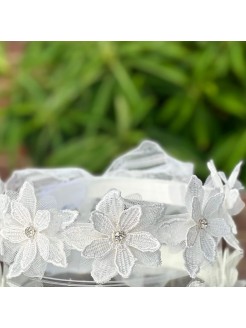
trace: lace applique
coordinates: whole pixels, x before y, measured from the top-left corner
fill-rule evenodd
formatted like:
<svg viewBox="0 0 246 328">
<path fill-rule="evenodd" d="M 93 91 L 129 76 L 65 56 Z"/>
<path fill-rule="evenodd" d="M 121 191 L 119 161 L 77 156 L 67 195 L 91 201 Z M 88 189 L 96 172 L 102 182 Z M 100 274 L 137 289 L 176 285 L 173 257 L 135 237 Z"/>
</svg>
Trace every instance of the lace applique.
<svg viewBox="0 0 246 328">
<path fill-rule="evenodd" d="M 16 199 L 11 199 L 9 208 L 1 234 L 3 238 L 6 242 L 5 253 L 6 258 L 12 258 L 13 260 L 9 268 L 8 278 L 16 277 L 23 273 L 28 276 L 41 278 L 45 271 L 48 262 L 56 266 L 65 267 L 67 264 L 66 255 L 64 249 L 64 243 L 61 237 L 61 232 L 68 226 L 72 224 L 77 217 L 78 213 L 74 211 L 64 210 L 63 211 L 40 209 L 35 194 L 33 186 L 29 183 L 25 181 Z"/>
<path fill-rule="evenodd" d="M 224 193 L 219 193 L 209 197 L 204 197 L 204 192 L 201 181 L 197 177 L 193 176 L 188 184 L 186 198 L 186 205 L 190 218 L 194 225 L 188 230 L 186 242 L 186 248 L 184 252 L 185 265 L 191 277 L 193 278 L 197 275 L 204 260 L 211 262 L 215 262 L 217 244 L 220 239 L 230 234 L 231 232 L 231 228 L 226 222 L 224 218 L 220 216 L 220 210 L 224 200 Z"/>
<path fill-rule="evenodd" d="M 240 181 L 238 181 L 238 177 L 242 163 L 242 161 L 236 165 L 228 179 L 223 172 L 219 172 L 217 171 L 213 161 L 212 160 L 208 163 L 208 167 L 210 171 L 210 175 L 206 181 L 205 186 L 210 190 L 216 189 L 225 194 L 225 198 L 223 206 L 224 211 L 223 215 L 227 222 L 231 228 L 231 233 L 224 238 L 228 244 L 237 250 L 242 251 L 240 247 L 239 243 L 235 236 L 237 233 L 237 228 L 232 215 L 235 215 L 241 212 L 245 205 L 241 198 L 240 193 L 240 189 L 244 189 Z"/>
<path fill-rule="evenodd" d="M 133 249 L 137 250 L 141 253 L 148 255 L 149 262 L 151 262 L 151 253 L 155 262 L 160 258 L 155 256 L 158 251 L 159 253 L 160 243 L 150 232 L 139 230 L 137 226 L 140 226 L 142 213 L 141 206 L 136 205 L 125 208 L 124 200 L 121 196 L 119 191 L 115 190 L 110 190 L 96 206 L 96 210 L 92 212 L 90 217 L 91 225 L 87 225 L 87 234 L 82 233 L 86 230 L 86 225 L 79 225 L 77 232 L 80 237 L 74 238 L 70 238 L 70 244 L 76 248 L 81 250 L 83 256 L 93 260 L 91 275 L 97 283 L 105 283 L 118 274 L 125 278 L 129 277 L 131 273 L 136 261 L 140 260 L 137 256 L 137 252 L 133 253 Z"/>
</svg>

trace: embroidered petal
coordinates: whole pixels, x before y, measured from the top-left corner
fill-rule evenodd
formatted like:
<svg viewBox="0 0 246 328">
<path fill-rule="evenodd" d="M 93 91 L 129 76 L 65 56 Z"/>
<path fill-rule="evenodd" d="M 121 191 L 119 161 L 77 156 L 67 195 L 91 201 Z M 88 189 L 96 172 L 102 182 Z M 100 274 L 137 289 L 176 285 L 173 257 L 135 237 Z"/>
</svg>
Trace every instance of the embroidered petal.
<svg viewBox="0 0 246 328">
<path fill-rule="evenodd" d="M 148 232 L 132 232 L 127 235 L 126 242 L 129 246 L 133 247 L 143 252 L 153 252 L 157 251 L 160 247 L 160 245 L 159 241 L 155 238 Z"/>
<path fill-rule="evenodd" d="M 126 232 L 130 231 L 137 226 L 140 220 L 141 214 L 142 213 L 141 208 L 140 206 L 136 205 L 137 206 L 132 206 L 126 210 L 121 214 L 120 221 L 120 226 L 122 230 Z"/>
<path fill-rule="evenodd" d="M 35 216 L 34 220 L 34 224 L 38 231 L 42 231 L 48 228 L 50 221 L 50 214 L 48 210 L 38 210 Z"/>
<path fill-rule="evenodd" d="M 207 229 L 207 230 L 212 236 L 220 238 L 228 235 L 231 233 L 231 229 L 229 225 L 226 223 L 224 219 L 220 218 L 213 218 L 215 219 L 210 219 Z"/>
<path fill-rule="evenodd" d="M 110 251 L 112 247 L 112 243 L 107 239 L 99 239 L 92 241 L 91 244 L 86 247 L 82 253 L 82 255 L 86 257 L 87 258 L 99 258 L 103 257 Z"/>
<path fill-rule="evenodd" d="M 32 222 L 30 214 L 27 208 L 25 208 L 22 204 L 22 203 L 16 201 L 12 201 L 11 204 L 11 209 L 12 209 L 11 213 L 14 220 L 15 220 L 23 226 L 25 227 L 29 226 Z"/>
<path fill-rule="evenodd" d="M 84 224 L 80 224 L 74 225 L 68 228 L 64 231 L 62 235 L 66 244 L 72 248 L 77 250 L 79 251 L 83 251 L 87 245 L 88 246 L 94 239 L 98 239 L 101 238 L 101 234 L 99 232 L 95 231 L 93 225 L 90 223 L 82 223 Z"/>
<path fill-rule="evenodd" d="M 200 243 L 200 239 L 198 238 L 194 245 L 191 247 L 187 247 L 184 252 L 185 265 L 191 277 L 191 278 L 195 278 L 199 271 L 204 258 L 201 248 Z"/>
<path fill-rule="evenodd" d="M 19 228 L 15 226 L 10 226 L 10 227 L 2 229 L 1 233 L 4 238 L 13 243 L 20 243 L 26 240 L 28 240 L 28 238 L 25 233 L 23 228 Z"/>
<path fill-rule="evenodd" d="M 34 217 L 36 210 L 37 202 L 34 189 L 32 185 L 28 182 L 25 182 L 21 188 L 19 193 L 18 200 L 30 213 L 32 217 Z"/>
<path fill-rule="evenodd" d="M 127 278 L 130 276 L 131 272 L 136 260 L 130 250 L 126 247 L 118 247 L 116 250 L 115 260 L 115 264 L 118 272 L 123 278 Z"/>
<path fill-rule="evenodd" d="M 199 231 L 200 233 L 198 226 L 196 225 L 192 227 L 191 227 L 188 232 L 187 235 L 187 246 L 190 247 L 194 246 L 194 245 L 197 241 L 199 238 Z"/>
<path fill-rule="evenodd" d="M 213 237 L 208 234 L 205 230 L 201 229 L 200 234 L 200 238 L 201 248 L 205 257 L 208 261 L 212 262 L 215 260 L 216 254 L 216 243 Z"/>
<path fill-rule="evenodd" d="M 37 244 L 39 252 L 42 258 L 46 261 L 48 260 L 49 256 L 49 239 L 43 234 L 38 233 L 37 236 Z"/>
<path fill-rule="evenodd" d="M 124 205 L 123 200 L 119 191 L 115 190 L 110 190 L 97 205 L 96 208 L 97 211 L 101 212 L 109 217 L 111 221 L 115 223 L 115 224 L 119 224 L 118 223 L 120 216 L 124 209 Z"/>
<path fill-rule="evenodd" d="M 198 222 L 201 218 L 202 217 L 201 213 L 201 209 L 200 202 L 198 197 L 193 197 L 192 204 L 192 219 L 196 222 Z"/>
<path fill-rule="evenodd" d="M 62 267 L 66 267 L 67 263 L 66 256 L 64 249 L 64 247 L 62 241 L 56 238 L 52 238 L 54 239 L 50 239 L 49 252 L 49 257 L 48 262 L 51 263 L 56 266 Z"/>
<path fill-rule="evenodd" d="M 106 215 L 100 212 L 96 211 L 95 211 L 91 213 L 90 221 L 92 222 L 95 229 L 96 230 L 101 233 L 107 235 L 111 235 L 114 229 L 114 226 L 110 218 Z"/>
<path fill-rule="evenodd" d="M 10 265 L 7 276 L 7 279 L 10 279 L 19 276 L 23 271 L 22 267 L 21 266 L 21 260 L 23 256 L 23 247 L 21 247 L 18 252 L 16 256 L 15 257 L 14 262 Z"/>
<path fill-rule="evenodd" d="M 28 240 L 30 241 L 27 241 L 24 247 L 23 251 L 23 255 L 21 261 L 21 266 L 23 270 L 24 271 L 28 269 L 34 260 L 36 256 L 37 249 L 36 244 L 36 242 L 32 240 Z"/>
<path fill-rule="evenodd" d="M 96 283 L 101 284 L 108 282 L 110 279 L 117 275 L 117 271 L 114 262 L 114 252 L 110 253 L 104 257 L 100 259 L 95 259 L 95 261 L 93 262 L 91 275 Z"/>
<path fill-rule="evenodd" d="M 191 207 L 193 197 L 197 197 L 201 200 L 203 197 L 203 192 L 204 194 L 202 183 L 202 181 L 197 178 L 197 177 L 193 175 L 191 178 L 187 187 L 187 189 L 185 197 L 185 202 L 188 210 L 190 211 L 191 210 L 190 206 Z"/>
<path fill-rule="evenodd" d="M 210 197 L 207 202 L 203 211 L 203 214 L 204 218 L 208 219 L 212 218 L 217 215 L 218 212 L 224 200 L 224 195 L 223 193 L 219 193 L 214 196 Z"/>
</svg>

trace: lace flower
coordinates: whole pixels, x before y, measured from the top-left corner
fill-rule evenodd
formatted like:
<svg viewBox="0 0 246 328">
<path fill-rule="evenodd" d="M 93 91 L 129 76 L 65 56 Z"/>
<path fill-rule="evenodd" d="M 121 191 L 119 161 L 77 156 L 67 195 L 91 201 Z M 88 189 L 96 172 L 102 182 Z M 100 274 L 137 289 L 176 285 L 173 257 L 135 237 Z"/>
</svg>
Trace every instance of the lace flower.
<svg viewBox="0 0 246 328">
<path fill-rule="evenodd" d="M 242 162 L 238 163 L 233 170 L 228 180 L 223 172 L 218 172 L 212 160 L 207 164 L 210 171 L 210 176 L 207 181 L 206 185 L 208 186 L 212 184 L 213 188 L 218 188 L 220 191 L 225 193 L 225 202 L 224 204 L 230 215 L 235 215 L 239 213 L 243 209 L 245 205 L 240 196 L 239 190 L 243 188 L 242 184 L 238 181 L 238 177 L 242 163 Z"/>
<path fill-rule="evenodd" d="M 218 193 L 208 198 L 204 197 L 204 190 L 202 186 L 202 182 L 195 176 L 193 176 L 188 184 L 186 196 L 186 206 L 194 225 L 188 230 L 186 242 L 187 246 L 184 252 L 185 265 L 191 277 L 194 278 L 199 271 L 201 265 L 205 259 L 210 262 L 214 262 L 216 257 L 216 250 L 218 241 L 223 237 L 224 237 L 231 233 L 231 229 L 223 217 L 220 217 L 220 209 L 224 200 L 224 193 Z"/>
<path fill-rule="evenodd" d="M 61 231 L 73 222 L 77 216 L 77 212 L 65 210 L 57 212 L 43 209 L 39 209 L 33 186 L 29 183 L 25 182 L 22 187 L 16 200 L 11 200 L 10 207 L 11 208 L 9 218 L 1 232 L 4 239 L 11 243 L 12 247 L 8 247 L 8 256 L 13 258 L 13 263 L 9 266 L 8 278 L 19 276 L 22 273 L 29 276 L 36 276 L 41 278 L 45 271 L 48 262 L 56 266 L 64 267 L 67 265 L 66 256 L 64 249 L 64 244 L 59 236 Z"/>
<path fill-rule="evenodd" d="M 108 281 L 113 277 L 118 274 L 125 278 L 129 277 L 135 263 L 139 259 L 133 255 L 133 249 L 149 255 L 151 253 L 155 256 L 160 247 L 159 241 L 148 232 L 139 230 L 137 226 L 140 226 L 142 211 L 141 206 L 137 205 L 132 206 L 126 209 L 123 198 L 121 196 L 119 191 L 111 189 L 97 205 L 95 211 L 91 213 L 90 221 L 92 221 L 94 238 L 81 252 L 84 257 L 94 259 L 91 274 L 94 279 L 97 283 L 104 283 Z"/>
</svg>

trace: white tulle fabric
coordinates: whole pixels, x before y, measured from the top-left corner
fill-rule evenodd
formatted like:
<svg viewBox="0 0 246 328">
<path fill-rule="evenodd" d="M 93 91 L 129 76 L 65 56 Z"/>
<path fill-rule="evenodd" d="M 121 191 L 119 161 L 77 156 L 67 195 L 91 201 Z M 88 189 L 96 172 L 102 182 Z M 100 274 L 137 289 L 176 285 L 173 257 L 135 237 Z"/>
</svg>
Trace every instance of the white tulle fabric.
<svg viewBox="0 0 246 328">
<path fill-rule="evenodd" d="M 110 189 L 97 199 L 86 200 L 86 190 L 78 183 L 92 181 L 98 179 L 84 170 L 76 168 L 56 169 L 30 169 L 15 171 L 10 179 L 5 184 L 0 181 L 0 258 L 9 265 L 8 277 L 12 278 L 21 275 L 42 278 L 46 273 L 56 269 L 69 267 L 70 262 L 75 258 L 86 266 L 96 283 L 103 284 L 117 276 L 126 279 L 131 276 L 133 270 L 144 272 L 145 268 L 161 266 L 161 247 L 168 247 L 172 254 L 182 253 L 186 269 L 192 278 L 198 277 L 203 267 L 218 260 L 218 246 L 222 238 L 238 252 L 243 252 L 236 237 L 237 229 L 232 216 L 238 214 L 244 206 L 240 196 L 241 183 L 237 180 L 242 162 L 237 165 L 228 179 L 222 171 L 218 173 L 212 160 L 208 164 L 210 174 L 204 185 L 193 173 L 193 164 L 179 161 L 171 157 L 157 144 L 151 141 L 144 141 L 138 147 L 115 160 L 100 178 L 101 185 L 118 178 L 139 181 L 149 182 L 148 188 L 152 189 L 152 184 L 168 186 L 172 203 L 165 203 L 165 197 L 158 188 L 151 193 L 151 199 L 158 198 L 158 202 L 144 199 L 144 195 L 134 194 L 123 197 L 120 189 Z M 184 199 L 175 205 L 176 190 L 172 189 L 175 185 L 182 189 L 179 193 Z M 64 193 L 65 188 L 78 181 L 75 192 Z M 59 197 L 59 201 L 50 197 L 54 189 Z M 79 257 L 73 257 L 75 251 Z"/>
</svg>

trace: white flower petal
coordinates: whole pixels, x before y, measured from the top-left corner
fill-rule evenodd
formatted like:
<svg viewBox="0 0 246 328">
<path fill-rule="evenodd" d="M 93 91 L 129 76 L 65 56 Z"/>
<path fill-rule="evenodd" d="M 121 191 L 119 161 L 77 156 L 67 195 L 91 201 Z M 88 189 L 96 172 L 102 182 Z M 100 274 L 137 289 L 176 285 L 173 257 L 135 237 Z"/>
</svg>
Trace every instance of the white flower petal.
<svg viewBox="0 0 246 328">
<path fill-rule="evenodd" d="M 98 239 L 101 238 L 101 234 L 99 232 L 95 231 L 93 225 L 90 223 L 84 223 L 80 224 L 74 225 L 66 229 L 65 230 L 62 234 L 64 240 L 68 246 L 79 251 L 83 251 L 87 245 L 88 246 L 94 239 Z"/>
<path fill-rule="evenodd" d="M 30 266 L 34 260 L 36 256 L 37 250 L 36 242 L 33 240 L 28 240 L 25 245 L 23 251 L 23 255 L 21 261 L 21 266 L 24 272 L 25 271 L 30 267 Z"/>
<path fill-rule="evenodd" d="M 61 267 L 66 267 L 67 263 L 66 256 L 64 249 L 64 246 L 62 241 L 56 238 L 52 238 L 54 239 L 50 239 L 49 252 L 49 257 L 48 262 L 51 263 L 56 266 Z"/>
<path fill-rule="evenodd" d="M 36 239 L 37 237 L 37 244 L 39 252 L 42 258 L 46 261 L 48 260 L 49 256 L 49 240 L 44 234 L 38 233 Z"/>
<path fill-rule="evenodd" d="M 220 176 L 214 164 L 213 160 L 210 160 L 207 164 L 208 167 L 211 173 L 211 178 L 213 182 L 213 186 L 216 188 L 222 189 L 223 188 L 223 184 L 221 180 Z"/>
<path fill-rule="evenodd" d="M 91 214 L 90 221 L 92 222 L 95 229 L 96 230 L 101 233 L 107 235 L 111 235 L 114 230 L 114 226 L 110 218 L 106 215 L 102 213 L 97 211 L 93 211 Z"/>
<path fill-rule="evenodd" d="M 138 225 L 140 221 L 141 213 L 142 215 L 141 207 L 137 205 L 133 206 L 132 206 L 126 210 L 123 211 L 121 215 L 119 224 L 122 230 L 126 232 L 130 231 Z"/>
<path fill-rule="evenodd" d="M 103 257 L 108 253 L 109 253 L 112 248 L 112 243 L 108 240 L 110 239 L 95 239 L 97 240 L 93 240 L 90 245 L 87 246 L 81 254 L 87 258 L 99 258 Z"/>
<path fill-rule="evenodd" d="M 198 241 L 199 237 L 200 230 L 199 229 L 197 225 L 196 225 L 192 227 L 191 227 L 188 232 L 187 235 L 187 246 L 190 247 L 194 246 L 194 244 Z"/>
<path fill-rule="evenodd" d="M 198 222 L 201 218 L 202 217 L 201 212 L 201 208 L 200 201 L 198 197 L 193 197 L 192 204 L 192 219 L 196 222 Z"/>
<path fill-rule="evenodd" d="M 212 262 L 215 260 L 216 254 L 216 243 L 213 237 L 206 232 L 205 230 L 201 229 L 200 234 L 200 240 L 201 248 L 205 257 L 208 261 Z"/>
<path fill-rule="evenodd" d="M 117 224 L 121 214 L 123 212 L 124 208 L 124 203 L 120 193 L 118 190 L 112 190 L 107 193 L 97 205 L 96 208 L 97 211 L 101 212 L 109 217 L 111 221 Z"/>
<path fill-rule="evenodd" d="M 29 226 L 32 222 L 32 220 L 29 212 L 27 208 L 22 205 L 22 203 L 16 201 L 12 201 L 11 204 L 11 209 L 12 218 L 25 227 Z"/>
<path fill-rule="evenodd" d="M 23 247 L 21 247 L 15 257 L 14 262 L 10 265 L 7 276 L 7 279 L 10 279 L 19 276 L 23 271 L 22 267 L 21 266 L 21 260 L 23 256 Z"/>
<path fill-rule="evenodd" d="M 228 180 L 228 184 L 230 188 L 230 189 L 234 188 L 239 174 L 241 167 L 241 166 L 243 162 L 242 161 L 238 163 L 233 170 Z"/>
<path fill-rule="evenodd" d="M 213 218 L 215 219 L 210 219 L 210 220 L 206 229 L 212 236 L 220 238 L 228 235 L 231 233 L 231 229 L 229 225 L 226 223 L 224 219 L 220 218 Z"/>
<path fill-rule="evenodd" d="M 127 235 L 126 242 L 129 246 L 133 247 L 143 252 L 153 252 L 157 251 L 160 247 L 160 245 L 159 241 L 155 238 L 148 232 L 132 232 Z"/>
<path fill-rule="evenodd" d="M 33 218 L 34 214 L 35 215 L 36 210 L 37 202 L 34 189 L 32 185 L 28 182 L 25 182 L 21 188 L 19 193 L 18 200 L 25 208 L 27 208 Z"/>
<path fill-rule="evenodd" d="M 240 194 L 240 193 L 237 189 L 234 189 L 230 190 L 226 197 L 226 201 L 228 209 L 231 215 L 236 215 L 240 213 L 245 206 L 245 204 L 242 200 Z"/>
<path fill-rule="evenodd" d="M 184 252 L 185 265 L 188 271 L 191 278 L 195 278 L 199 271 L 200 271 L 200 267 L 204 259 L 204 257 L 203 253 L 201 249 L 200 242 L 200 238 L 198 238 L 194 245 L 191 247 L 187 247 Z"/>
<path fill-rule="evenodd" d="M 50 214 L 48 210 L 38 210 L 35 216 L 34 220 L 34 224 L 38 231 L 42 231 L 48 228 L 50 221 Z"/>
<path fill-rule="evenodd" d="M 188 184 L 186 193 L 185 198 L 185 203 L 188 210 L 189 211 L 191 211 L 191 206 L 193 197 L 197 197 L 201 200 L 202 200 L 204 192 L 203 190 L 202 181 L 197 178 L 197 177 L 193 175 L 190 180 Z"/>
<path fill-rule="evenodd" d="M 96 283 L 101 284 L 105 283 L 112 279 L 113 277 L 117 275 L 117 271 L 114 262 L 114 252 L 110 252 L 109 254 L 104 257 L 100 259 L 95 259 L 93 262 L 91 275 Z"/>
<path fill-rule="evenodd" d="M 4 238 L 13 243 L 20 243 L 26 240 L 28 240 L 28 237 L 27 237 L 23 228 L 14 226 L 10 226 L 7 228 L 2 229 L 1 233 Z"/>
<path fill-rule="evenodd" d="M 116 249 L 115 260 L 115 264 L 118 272 L 123 278 L 127 278 L 130 276 L 131 272 L 136 260 L 131 252 L 128 247 L 127 247 L 121 246 L 123 247 L 119 247 Z"/>
<path fill-rule="evenodd" d="M 29 276 L 27 277 L 42 279 L 44 275 L 45 271 L 47 267 L 47 262 L 43 260 L 43 259 L 38 252 L 37 252 L 36 256 L 34 260 L 28 270 L 25 271 L 25 276 Z"/>
<path fill-rule="evenodd" d="M 224 200 L 224 195 L 223 193 L 219 193 L 209 198 L 204 208 L 203 212 L 203 216 L 205 219 L 209 219 L 215 217 L 219 211 L 222 204 Z"/>
</svg>

